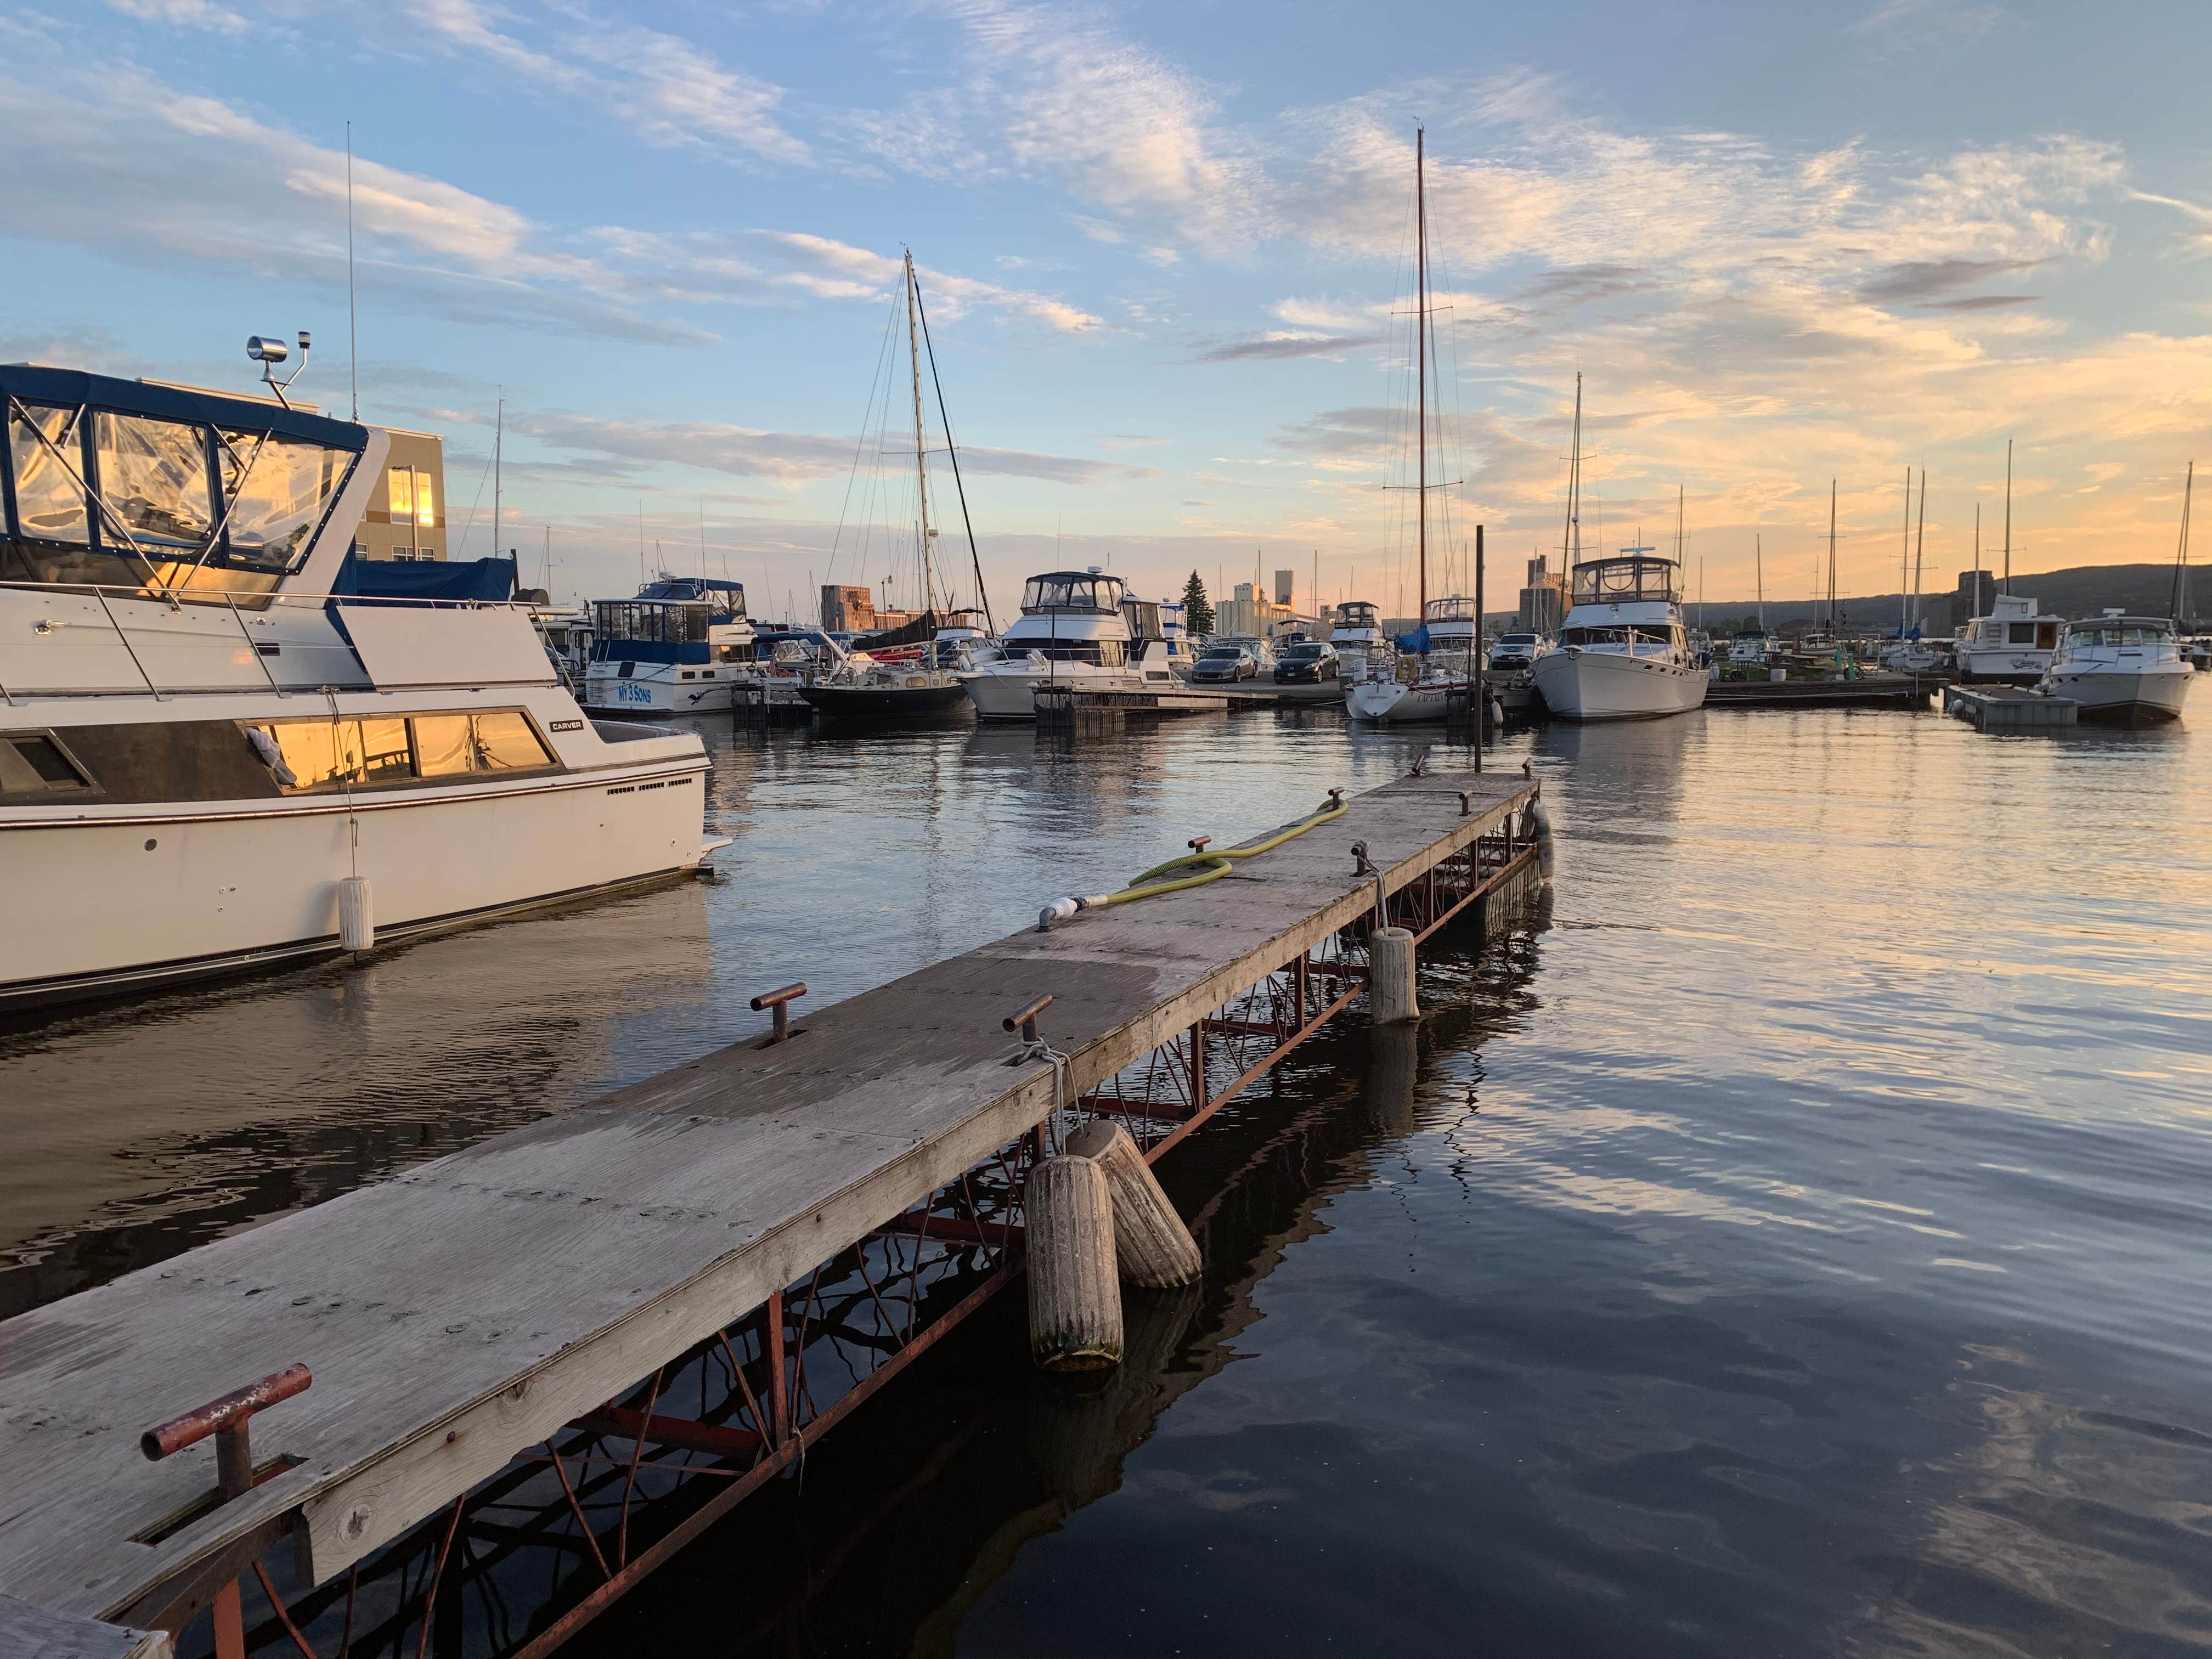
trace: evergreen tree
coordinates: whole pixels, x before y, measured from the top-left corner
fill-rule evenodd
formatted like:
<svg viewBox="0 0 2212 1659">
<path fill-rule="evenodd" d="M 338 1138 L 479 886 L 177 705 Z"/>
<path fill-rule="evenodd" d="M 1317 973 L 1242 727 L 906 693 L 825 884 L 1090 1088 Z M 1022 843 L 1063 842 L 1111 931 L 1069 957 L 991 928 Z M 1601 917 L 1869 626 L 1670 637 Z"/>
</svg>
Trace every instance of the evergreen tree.
<svg viewBox="0 0 2212 1659">
<path fill-rule="evenodd" d="M 1184 624 L 1187 635 L 1194 640 L 1212 633 L 1215 628 L 1213 610 L 1199 574 L 1194 569 L 1186 584 L 1182 596 L 1185 611 Z"/>
</svg>

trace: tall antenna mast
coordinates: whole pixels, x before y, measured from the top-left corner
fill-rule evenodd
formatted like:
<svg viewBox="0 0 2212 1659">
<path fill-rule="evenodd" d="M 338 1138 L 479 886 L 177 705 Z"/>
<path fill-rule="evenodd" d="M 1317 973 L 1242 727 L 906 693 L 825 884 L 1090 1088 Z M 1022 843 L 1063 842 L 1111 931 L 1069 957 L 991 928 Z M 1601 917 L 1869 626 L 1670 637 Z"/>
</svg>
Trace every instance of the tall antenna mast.
<svg viewBox="0 0 2212 1659">
<path fill-rule="evenodd" d="M 495 416 L 495 436 L 494 479 L 495 485 L 494 556 L 499 556 L 503 534 L 503 522 L 501 515 L 501 477 L 503 467 L 503 410 L 504 398 L 499 398 Z"/>
<path fill-rule="evenodd" d="M 907 292 L 916 461 L 921 513 L 921 564 L 926 615 L 935 611 L 932 560 L 932 544 L 935 533 L 931 525 L 928 484 L 925 459 L 923 412 L 920 374 L 921 361 L 915 295 L 915 272 L 910 250 L 907 250 L 903 259 Z"/>
<path fill-rule="evenodd" d="M 1981 592 L 1982 564 L 1981 551 L 1981 504 L 1977 501 L 1975 510 L 1973 591 L 1972 600 L 1972 620 L 1978 620 L 1982 614 L 1979 609 Z"/>
<path fill-rule="evenodd" d="M 1763 589 L 1763 538 L 1755 536 L 1755 587 L 1759 627 L 1763 633 L 1765 627 Z"/>
<path fill-rule="evenodd" d="M 349 353 L 351 386 L 351 418 L 358 422 L 358 355 L 353 203 L 353 158 L 350 142 L 350 120 L 345 123 Z"/>
<path fill-rule="evenodd" d="M 1426 444 L 1428 428 L 1426 393 L 1427 284 L 1428 262 L 1425 190 L 1425 129 L 1417 128 L 1417 298 L 1416 326 L 1418 454 L 1417 499 L 1419 503 L 1418 542 L 1419 563 L 1418 629 L 1425 628 L 1427 562 Z"/>
</svg>

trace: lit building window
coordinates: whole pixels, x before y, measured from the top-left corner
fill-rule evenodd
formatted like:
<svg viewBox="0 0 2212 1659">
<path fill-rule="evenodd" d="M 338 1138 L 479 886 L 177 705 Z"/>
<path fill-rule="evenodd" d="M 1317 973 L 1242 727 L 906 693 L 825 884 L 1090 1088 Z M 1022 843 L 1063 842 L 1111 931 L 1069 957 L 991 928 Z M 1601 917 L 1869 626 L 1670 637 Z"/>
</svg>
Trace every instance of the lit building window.
<svg viewBox="0 0 2212 1659">
<path fill-rule="evenodd" d="M 392 521 L 400 522 L 415 512 L 415 474 L 411 467 L 395 467 L 390 468 L 388 475 L 389 510 Z"/>
<path fill-rule="evenodd" d="M 434 522 L 433 489 L 430 474 L 417 472 L 413 478 L 413 508 L 417 526 L 426 527 L 433 526 Z"/>
</svg>

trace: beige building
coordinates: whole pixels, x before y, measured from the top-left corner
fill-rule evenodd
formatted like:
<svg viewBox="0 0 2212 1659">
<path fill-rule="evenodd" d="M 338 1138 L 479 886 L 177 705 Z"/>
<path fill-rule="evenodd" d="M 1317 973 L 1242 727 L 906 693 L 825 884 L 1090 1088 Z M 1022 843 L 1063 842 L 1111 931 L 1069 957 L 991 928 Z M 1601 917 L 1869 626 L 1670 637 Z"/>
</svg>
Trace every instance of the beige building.
<svg viewBox="0 0 2212 1659">
<path fill-rule="evenodd" d="M 356 556 L 372 559 L 444 560 L 450 552 L 441 437 L 388 428 L 391 446 L 384 472 L 374 486 L 365 517 L 356 533 Z"/>
</svg>

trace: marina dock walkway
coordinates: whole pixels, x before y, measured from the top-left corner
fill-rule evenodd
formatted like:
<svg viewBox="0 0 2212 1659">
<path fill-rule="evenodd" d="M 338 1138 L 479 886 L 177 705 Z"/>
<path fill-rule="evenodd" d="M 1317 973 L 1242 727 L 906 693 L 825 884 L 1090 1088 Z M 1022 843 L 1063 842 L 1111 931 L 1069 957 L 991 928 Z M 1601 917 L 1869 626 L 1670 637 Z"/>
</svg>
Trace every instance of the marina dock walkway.
<svg viewBox="0 0 2212 1659">
<path fill-rule="evenodd" d="M 793 1008 L 795 1036 L 779 1046 L 740 1042 L 605 1097 L 0 1325 L 0 1586 L 47 1613 L 171 1628 L 267 1548 L 289 1538 L 300 1584 L 325 1583 L 497 1473 L 521 1451 L 584 1418 L 1024 1136 L 1054 1109 L 1056 1066 L 1015 1059 L 1001 1019 L 1048 994 L 1042 1036 L 1066 1056 L 1073 1090 L 1093 1091 L 1293 962 L 1303 999 L 1310 952 L 1374 913 L 1376 874 L 1356 872 L 1351 846 L 1362 842 L 1387 890 L 1425 897 L 1432 926 L 1449 860 L 1474 891 L 1478 848 L 1506 838 L 1535 790 L 1520 774 L 1408 776 L 1349 799 L 1344 814 L 1205 886 L 1080 915 L 1048 933 L 1023 931 L 824 1009 Z M 254 1419 L 255 1486 L 230 1502 L 216 1502 L 210 1445 L 149 1462 L 141 1433 L 205 1401 L 295 1364 L 312 1370 L 313 1386 Z M 1068 872 L 1060 891 L 1103 885 L 1103 872 Z M 760 988 L 807 965 L 762 964 Z"/>
</svg>

